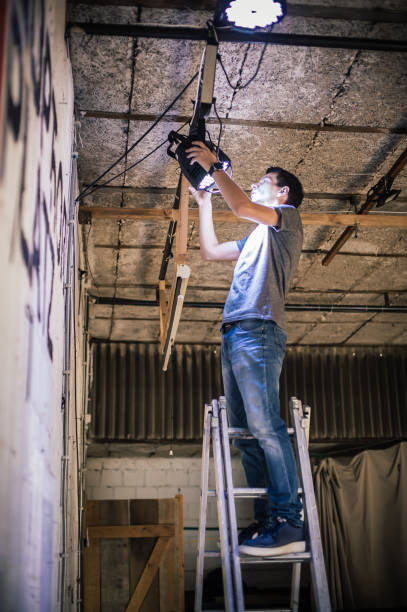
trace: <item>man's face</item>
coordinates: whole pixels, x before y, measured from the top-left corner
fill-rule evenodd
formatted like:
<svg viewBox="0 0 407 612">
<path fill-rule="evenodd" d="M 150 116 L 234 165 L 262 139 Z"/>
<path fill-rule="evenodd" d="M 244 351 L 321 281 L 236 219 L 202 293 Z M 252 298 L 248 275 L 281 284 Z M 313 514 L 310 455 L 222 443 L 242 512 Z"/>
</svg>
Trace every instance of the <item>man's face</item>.
<svg viewBox="0 0 407 612">
<path fill-rule="evenodd" d="M 273 172 L 262 177 L 258 182 L 251 185 L 251 201 L 255 203 L 266 205 L 272 205 L 278 203 L 277 197 L 281 189 L 277 184 L 277 173 Z"/>
</svg>

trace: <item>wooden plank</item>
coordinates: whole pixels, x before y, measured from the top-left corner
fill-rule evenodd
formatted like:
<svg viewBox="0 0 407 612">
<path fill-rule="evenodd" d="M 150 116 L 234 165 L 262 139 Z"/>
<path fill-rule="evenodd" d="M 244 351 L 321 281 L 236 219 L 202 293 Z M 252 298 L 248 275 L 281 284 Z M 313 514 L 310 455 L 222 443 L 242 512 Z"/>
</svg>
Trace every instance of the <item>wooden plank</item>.
<svg viewBox="0 0 407 612">
<path fill-rule="evenodd" d="M 87 528 L 90 539 L 99 538 L 149 538 L 162 536 L 169 537 L 173 536 L 175 532 L 175 528 L 173 524 L 153 524 L 149 525 L 134 525 L 112 526 L 96 526 Z"/>
<path fill-rule="evenodd" d="M 156 543 L 140 579 L 126 609 L 126 612 L 138 612 L 152 583 L 170 540 L 168 537 L 159 537 Z"/>
<path fill-rule="evenodd" d="M 185 603 L 184 572 L 184 528 L 183 505 L 183 494 L 176 494 L 177 506 L 177 521 L 176 544 L 177 556 L 178 562 L 177 566 L 178 600 L 178 612 L 184 612 Z"/>
<path fill-rule="evenodd" d="M 101 585 L 101 610 L 123 610 L 128 601 L 130 592 L 128 567 L 129 559 L 129 540 L 126 538 L 117 539 L 99 540 L 101 553 L 100 563 Z M 104 500 L 99 502 L 100 506 L 100 522 L 96 529 L 103 529 L 107 524 L 116 529 L 122 528 L 126 529 L 129 522 L 129 512 L 127 500 Z M 91 541 L 93 528 L 91 526 L 89 534 Z"/>
<path fill-rule="evenodd" d="M 176 536 L 170 538 L 171 539 L 163 560 L 160 566 L 159 571 L 160 601 L 160 612 L 177 612 L 178 610 L 175 599 L 176 593 L 175 554 L 175 544 Z M 159 523 L 170 523 L 174 525 L 174 534 L 177 530 L 176 519 L 176 502 L 175 498 L 159 499 Z"/>
<path fill-rule="evenodd" d="M 376 213 L 359 215 L 348 213 L 305 213 L 300 213 L 303 225 L 326 226 L 349 226 L 357 224 L 361 227 L 392 227 L 402 229 L 407 229 L 407 214 Z M 179 211 L 171 209 L 146 209 L 132 208 L 86 207 L 82 206 L 81 210 L 89 212 L 93 218 L 104 218 L 121 219 L 125 218 L 142 220 L 147 221 L 160 221 L 168 219 L 179 220 Z M 213 210 L 213 219 L 215 222 L 240 223 L 250 223 L 250 221 L 237 217 L 232 211 L 226 210 Z M 188 210 L 188 220 L 195 221 L 199 220 L 199 210 L 194 208 Z"/>
<path fill-rule="evenodd" d="M 179 264 L 184 264 L 186 261 L 188 234 L 188 211 L 189 193 L 188 189 L 189 183 L 186 178 L 182 175 L 181 180 L 179 211 L 178 222 L 177 220 L 176 237 L 175 262 Z"/>
<path fill-rule="evenodd" d="M 100 584 L 100 544 L 99 540 L 88 540 L 88 546 L 84 547 L 82 556 L 83 562 L 83 582 L 84 612 L 100 612 L 101 607 Z M 100 519 L 100 506 L 98 502 L 91 501 L 86 504 L 84 519 L 84 529 L 85 537 L 87 536 L 88 524 L 97 523 Z"/>
</svg>

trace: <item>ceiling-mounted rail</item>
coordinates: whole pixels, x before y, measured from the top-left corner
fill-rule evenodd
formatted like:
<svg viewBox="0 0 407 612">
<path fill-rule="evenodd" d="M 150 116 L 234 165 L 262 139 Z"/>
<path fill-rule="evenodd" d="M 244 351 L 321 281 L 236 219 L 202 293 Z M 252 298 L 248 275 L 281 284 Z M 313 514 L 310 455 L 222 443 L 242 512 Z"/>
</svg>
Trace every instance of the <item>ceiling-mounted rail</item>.
<svg viewBox="0 0 407 612">
<path fill-rule="evenodd" d="M 269 32 L 252 32 L 248 33 L 231 30 L 218 30 L 219 42 L 232 42 L 269 43 L 275 45 L 348 49 L 372 51 L 407 52 L 407 41 L 327 36 L 277 33 Z M 192 26 L 187 26 L 144 24 L 118 24 L 75 22 L 68 22 L 67 27 L 70 32 L 82 32 L 94 36 L 139 37 L 144 38 L 167 39 L 197 40 L 206 41 L 208 36 L 208 29 Z"/>
</svg>

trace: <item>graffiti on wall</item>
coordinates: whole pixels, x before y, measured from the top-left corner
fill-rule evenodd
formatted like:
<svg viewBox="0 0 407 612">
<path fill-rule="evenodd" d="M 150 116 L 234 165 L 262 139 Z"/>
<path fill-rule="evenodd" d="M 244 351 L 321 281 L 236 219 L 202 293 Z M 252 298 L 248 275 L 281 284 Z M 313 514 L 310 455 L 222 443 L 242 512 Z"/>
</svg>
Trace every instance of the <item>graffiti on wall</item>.
<svg viewBox="0 0 407 612">
<path fill-rule="evenodd" d="M 19 251 L 22 257 L 30 286 L 31 303 L 26 305 L 25 312 L 32 312 L 31 323 L 40 326 L 50 361 L 53 359 L 53 343 L 51 335 L 51 319 L 53 306 L 55 273 L 57 268 L 62 280 L 65 264 L 64 258 L 67 222 L 67 169 L 64 176 L 63 161 L 57 147 L 58 131 L 58 117 L 55 86 L 53 80 L 51 44 L 50 34 L 47 27 L 46 0 L 15 0 L 8 3 L 8 20 L 3 99 L 4 118 L 3 125 L 1 177 L 6 184 L 11 183 L 13 192 L 14 219 L 10 245 L 10 261 L 14 260 Z M 27 375 L 32 370 L 29 363 Z"/>
</svg>

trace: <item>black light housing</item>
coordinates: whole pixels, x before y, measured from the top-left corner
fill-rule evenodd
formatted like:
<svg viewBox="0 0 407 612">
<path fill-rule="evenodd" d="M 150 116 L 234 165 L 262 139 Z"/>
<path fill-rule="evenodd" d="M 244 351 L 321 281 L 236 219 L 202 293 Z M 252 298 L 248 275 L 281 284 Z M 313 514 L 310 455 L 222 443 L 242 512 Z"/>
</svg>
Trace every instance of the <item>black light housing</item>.
<svg viewBox="0 0 407 612">
<path fill-rule="evenodd" d="M 200 139 L 193 136 L 184 136 L 172 130 L 168 136 L 170 145 L 166 151 L 169 155 L 178 161 L 182 172 L 189 182 L 195 189 L 213 192 L 215 188 L 215 181 L 202 166 L 197 163 L 192 164 L 187 156 L 186 150 L 192 146 L 192 142 Z M 230 176 L 232 173 L 231 160 L 220 148 L 217 153 L 218 160 L 223 163 L 223 168 Z M 203 141 L 210 150 L 214 151 L 216 147 L 209 141 Z M 175 144 L 177 144 L 174 152 L 171 147 Z"/>
</svg>

